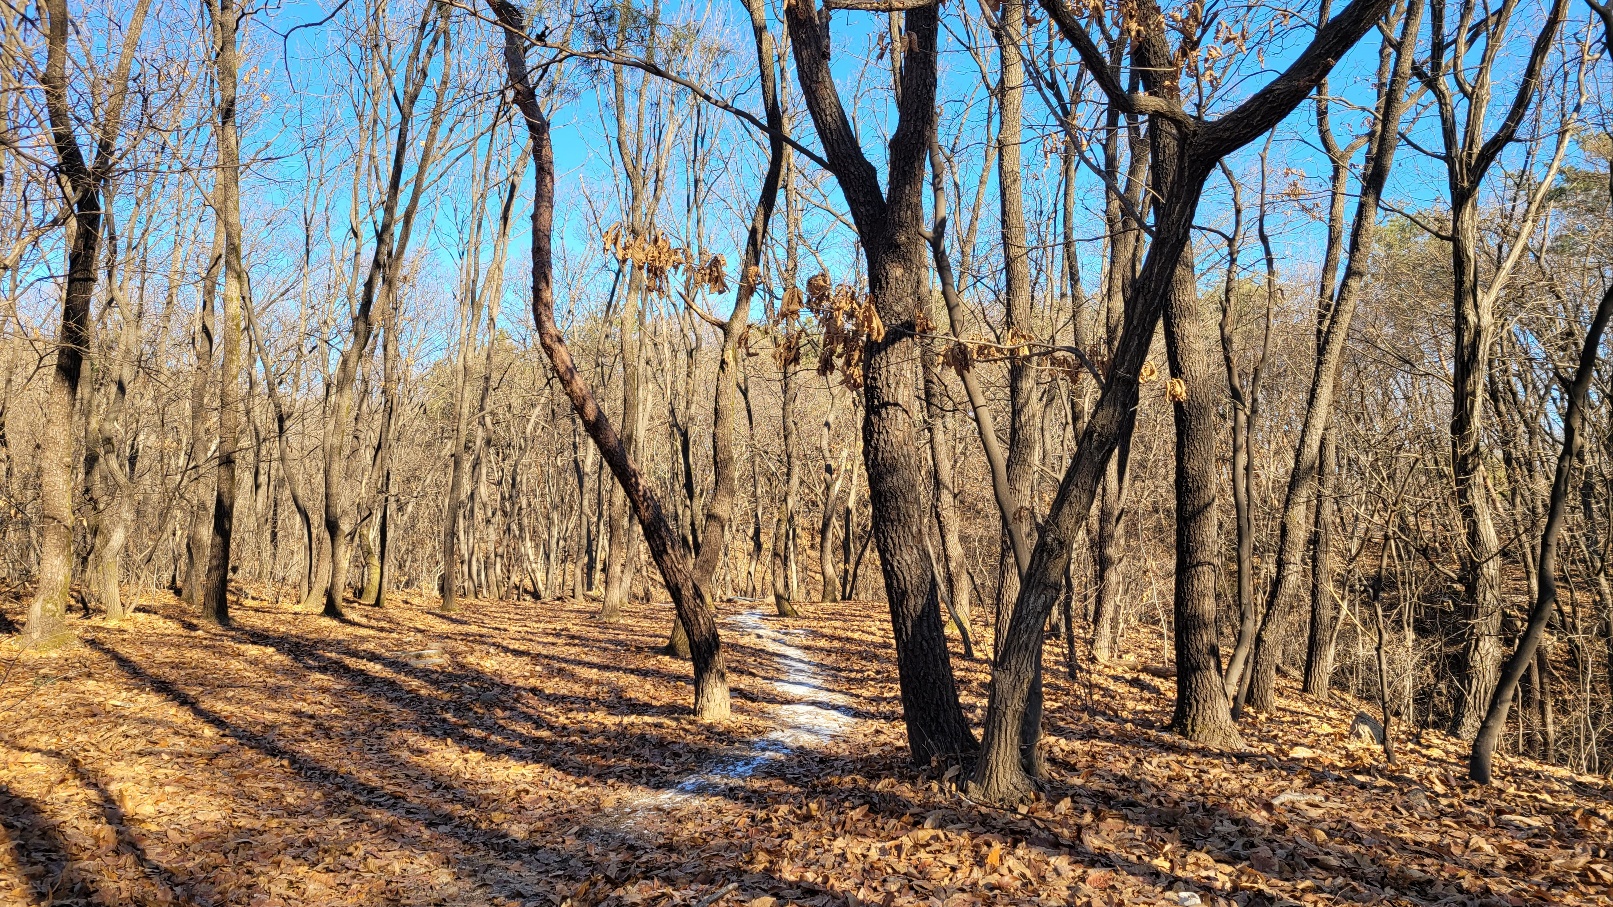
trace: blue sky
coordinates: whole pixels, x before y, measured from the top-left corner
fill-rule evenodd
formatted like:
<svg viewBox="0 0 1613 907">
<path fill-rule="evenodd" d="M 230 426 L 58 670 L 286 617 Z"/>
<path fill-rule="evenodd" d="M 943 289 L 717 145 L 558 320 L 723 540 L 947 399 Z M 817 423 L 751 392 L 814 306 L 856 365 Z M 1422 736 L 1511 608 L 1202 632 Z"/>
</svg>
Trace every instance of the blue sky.
<svg viewBox="0 0 1613 907">
<path fill-rule="evenodd" d="M 598 241 L 597 230 L 613 220 L 608 212 L 590 224 L 587 211 L 614 203 L 609 187 L 617 167 L 604 121 L 608 76 L 575 81 L 577 93 L 555 111 L 555 146 L 560 179 L 559 238 L 565 259 L 582 262 Z M 1311 196 L 1311 214 L 1288 201 L 1273 202 L 1269 216 L 1283 276 L 1306 277 L 1318 258 L 1323 227 L 1315 215 L 1326 206 L 1314 195 L 1324 189 L 1327 164 L 1315 137 L 1313 104 L 1305 103 L 1279 128 L 1271 146 L 1269 184 L 1274 197 L 1295 181 Z M 943 142 L 960 135 L 966 162 L 962 204 L 953 199 L 954 237 L 976 182 L 987 182 L 983 240 L 995 229 L 995 174 L 979 172 L 979 156 L 991 134 L 979 115 L 982 89 L 977 61 L 960 39 L 967 38 L 955 5 L 948 3 L 943 33 L 941 86 Z M 298 110 L 297 105 L 327 105 L 345 71 L 327 56 L 343 38 L 336 24 L 298 31 L 283 58 L 279 38 L 269 32 L 324 18 L 332 6 L 297 2 L 264 13 L 253 44 L 284 90 L 288 68 L 300 90 L 291 105 L 280 107 L 279 118 L 318 112 Z M 878 167 L 892 115 L 888 70 L 878 50 L 886 19 L 881 15 L 841 11 L 835 14 L 835 68 L 847 106 L 854 107 L 867 152 Z M 707 108 L 724 131 L 718 141 L 743 149 L 710 201 L 706 242 L 734 265 L 763 161 L 763 148 L 739 121 Z M 749 30 L 738 1 L 712 4 L 667 4 L 668 20 L 699 23 L 703 39 L 730 48 L 739 75 L 713 91 L 758 114 Z M 1373 32 L 1339 64 L 1331 81 L 1335 129 L 1344 144 L 1362 127 L 1364 116 L 1349 106 L 1370 104 L 1379 37 Z M 1211 106 L 1217 114 L 1269 79 L 1309 39 L 1308 27 L 1298 26 L 1250 41 L 1263 55 L 1248 54 L 1231 74 L 1227 99 Z M 1404 146 L 1398 156 L 1389 194 L 1396 204 L 1413 209 L 1439 208 L 1444 192 L 1443 165 Z M 1053 122 L 1033 87 L 1026 98 L 1026 174 L 1032 193 L 1052 194 L 1058 166 L 1044 157 L 1040 137 L 1054 132 Z M 826 212 L 809 212 L 805 233 L 820 242 L 831 269 L 853 271 L 854 238 Z M 1199 216 L 1203 224 L 1222 227 L 1229 219 L 1224 181 L 1213 178 Z M 518 204 L 517 235 L 512 242 L 510 295 L 522 292 L 525 198 Z M 1259 141 L 1230 159 L 1233 171 L 1248 181 L 1244 203 L 1253 204 Z M 1088 174 L 1079 178 L 1083 204 L 1095 220 L 1081 234 L 1095 237 L 1103 198 L 1101 185 Z M 1408 127 L 1425 148 L 1437 145 L 1437 130 L 1424 98 L 1420 117 Z M 1220 241 L 1205 233 L 1199 243 L 1201 271 L 1219 274 Z M 1511 41 L 1539 19 L 1539 0 L 1525 0 Z M 1529 35 L 1502 57 L 1503 97 Z M 977 27 L 974 37 L 988 67 L 996 67 L 989 33 Z M 1083 244 L 1087 280 L 1096 280 L 1098 242 Z M 819 178 L 824 204 L 844 210 L 830 180 Z M 671 191 L 664 220 L 676 221 L 681 184 Z M 424 216 L 429 221 L 449 215 L 440 198 Z M 595 298 L 603 294 L 599 279 L 582 283 Z M 514 325 L 522 305 L 506 304 L 506 316 Z M 1084 120 L 1096 120 L 1096 104 L 1083 104 Z M 1056 55 L 1062 63 L 1073 57 L 1058 40 Z M 440 238 L 451 232 L 436 228 L 416 234 Z M 1240 256 L 1248 267 L 1257 263 L 1253 248 Z M 487 96 L 479 101 L 489 112 L 496 100 Z M 461 46 L 459 54 L 481 52 L 481 48 Z M 810 122 L 802 115 L 800 130 L 810 132 Z M 773 20 L 775 35 L 783 35 L 783 25 Z"/>
</svg>

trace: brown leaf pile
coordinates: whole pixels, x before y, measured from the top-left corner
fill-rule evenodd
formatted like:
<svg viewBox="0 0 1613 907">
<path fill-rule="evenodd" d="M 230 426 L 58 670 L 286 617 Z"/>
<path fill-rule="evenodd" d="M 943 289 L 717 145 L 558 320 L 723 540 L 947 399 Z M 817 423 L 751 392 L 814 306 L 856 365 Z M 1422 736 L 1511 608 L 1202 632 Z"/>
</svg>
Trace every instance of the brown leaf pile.
<svg viewBox="0 0 1613 907">
<path fill-rule="evenodd" d="M 1136 639 L 1139 660 L 1089 671 L 1078 683 L 1049 673 L 1047 796 L 1014 811 L 981 807 L 957 792 L 958 768 L 907 766 L 884 607 L 864 604 L 825 606 L 787 625 L 824 686 L 851 703 L 859 722 L 823 747 L 764 760 L 750 777 L 713 773 L 688 794 L 675 791 L 684 779 L 745 760 L 777 726 L 778 708 L 796 701 L 768 681 L 782 679 L 777 654 L 725 621 L 737 717 L 714 727 L 687 719 L 687 666 L 658 652 L 671 609 L 650 605 L 619 625 L 594 622 L 589 606 L 567 602 L 475 603 L 450 616 L 403 598 L 384 610 L 356 606 L 348 624 L 297 613 L 291 603 L 247 598 L 232 630 L 201 628 L 172 600 L 151 604 L 124 625 L 79 624 L 81 644 L 52 654 L 25 655 L 0 692 L 0 904 L 881 905 L 910 904 L 1613 904 L 1609 789 L 1599 782 L 1521 761 L 1502 760 L 1493 789 L 1462 783 L 1461 748 L 1436 734 L 1400 742 L 1400 764 L 1386 768 L 1377 748 L 1346 742 L 1354 704 L 1299 701 L 1246 725 L 1247 752 L 1225 754 L 1186 743 L 1161 730 L 1172 703 L 1161 650 Z M 958 661 L 965 695 L 979 721 L 987 667 Z"/>
</svg>

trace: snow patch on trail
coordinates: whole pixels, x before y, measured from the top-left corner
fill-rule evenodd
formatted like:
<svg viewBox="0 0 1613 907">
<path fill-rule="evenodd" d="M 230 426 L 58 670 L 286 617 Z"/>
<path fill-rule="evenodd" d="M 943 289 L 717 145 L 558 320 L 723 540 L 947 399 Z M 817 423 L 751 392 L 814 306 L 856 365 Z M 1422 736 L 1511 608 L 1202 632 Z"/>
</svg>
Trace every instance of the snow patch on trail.
<svg viewBox="0 0 1613 907">
<path fill-rule="evenodd" d="M 779 729 L 752 741 L 749 753 L 721 761 L 707 770 L 687 777 L 672 788 L 635 798 L 605 813 L 616 826 L 629 827 L 638 824 L 651 812 L 713 793 L 755 774 L 759 768 L 803 750 L 823 745 L 851 727 L 856 721 L 845 696 L 823 689 L 816 663 L 788 640 L 805 634 L 804 629 L 771 627 L 759 609 L 752 609 L 734 618 L 743 636 L 750 637 L 773 656 L 780 678 L 769 682 L 787 701 L 770 712 Z"/>
</svg>

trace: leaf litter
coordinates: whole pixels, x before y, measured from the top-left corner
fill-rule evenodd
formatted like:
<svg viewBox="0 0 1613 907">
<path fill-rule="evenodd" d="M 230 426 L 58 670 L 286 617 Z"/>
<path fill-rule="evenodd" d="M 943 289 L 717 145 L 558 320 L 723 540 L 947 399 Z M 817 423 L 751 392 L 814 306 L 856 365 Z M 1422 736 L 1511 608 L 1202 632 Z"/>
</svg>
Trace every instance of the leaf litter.
<svg viewBox="0 0 1613 907">
<path fill-rule="evenodd" d="M 1008 810 L 972 803 L 959 792 L 960 765 L 909 766 L 885 608 L 868 602 L 816 606 L 807 618 L 780 620 L 742 602 L 723 605 L 735 718 L 711 725 L 687 718 L 688 666 L 658 651 L 672 618 L 668 606 L 647 605 L 620 623 L 597 623 L 588 604 L 570 602 L 472 603 L 450 615 L 404 593 L 383 609 L 356 607 L 345 624 L 298 612 L 293 601 L 246 594 L 230 630 L 196 625 L 179 602 L 165 596 L 120 625 L 82 621 L 75 647 L 24 656 L 0 696 L 0 904 L 363 905 L 964 905 L 1613 904 L 1613 796 L 1605 782 L 1521 759 L 1501 758 L 1495 787 L 1464 782 L 1462 744 L 1435 732 L 1397 741 L 1397 764 L 1349 733 L 1360 704 L 1338 695 L 1321 704 L 1284 685 L 1278 710 L 1245 723 L 1246 750 L 1226 753 L 1185 742 L 1163 730 L 1172 705 L 1167 653 L 1158 640 L 1133 638 L 1134 659 L 1046 677 L 1047 782 L 1035 800 Z M 977 727 L 983 713 L 989 667 L 954 657 L 962 693 Z"/>
</svg>

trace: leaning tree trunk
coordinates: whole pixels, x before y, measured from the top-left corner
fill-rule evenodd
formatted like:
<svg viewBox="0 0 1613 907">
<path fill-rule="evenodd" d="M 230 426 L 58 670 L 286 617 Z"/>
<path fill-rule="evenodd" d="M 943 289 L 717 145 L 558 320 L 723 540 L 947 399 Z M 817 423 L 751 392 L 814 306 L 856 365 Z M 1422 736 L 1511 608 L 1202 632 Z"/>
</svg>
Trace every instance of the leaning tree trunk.
<svg viewBox="0 0 1613 907">
<path fill-rule="evenodd" d="M 1205 181 L 1220 160 L 1276 125 L 1306 97 L 1343 52 L 1359 40 L 1380 17 L 1390 0 L 1354 0 L 1344 12 L 1320 27 L 1310 46 L 1273 82 L 1217 122 L 1186 119 L 1176 100 L 1175 60 L 1160 23 L 1139 37 L 1133 53 L 1149 90 L 1152 184 L 1157 199 L 1154 237 L 1128 304 L 1127 320 L 1103 394 L 1064 477 L 1025 574 L 1004 647 L 994 667 L 982 753 L 969 783 L 972 791 L 991 802 L 1018 799 L 1031 785 L 1022 768 L 1023 729 L 1032 711 L 1034 690 L 1039 679 L 1043 626 L 1060 597 L 1072 547 L 1084 526 L 1101 476 L 1124 431 L 1135 418 L 1139 372 L 1160 317 L 1178 291 L 1179 264 L 1189 246 L 1192 224 Z M 1074 44 L 1112 103 L 1133 106 L 1140 101 L 1120 86 L 1082 23 L 1056 0 L 1044 0 L 1044 5 L 1064 36 Z M 1215 660 L 1214 652 L 1191 651 L 1177 657 L 1194 667 Z M 1164 23 L 1155 4 L 1144 2 L 1145 21 Z M 1192 678 L 1178 678 L 1178 696 L 1197 687 Z M 1177 503 L 1179 515 L 1201 497 L 1190 493 Z M 1194 647 L 1206 644 L 1202 634 L 1189 634 L 1185 641 Z M 1211 680 L 1219 684 L 1219 664 Z"/>
<path fill-rule="evenodd" d="M 1545 526 L 1542 531 L 1537 567 L 1538 594 L 1530 612 L 1526 630 L 1501 670 L 1471 752 L 1468 774 L 1472 780 L 1486 784 L 1491 781 L 1493 755 L 1505 727 L 1513 695 L 1525 670 L 1534 662 L 1536 652 L 1557 604 L 1557 545 L 1571 494 L 1572 471 L 1583 442 L 1581 436 L 1589 393 L 1599 355 L 1602 336 L 1613 313 L 1613 286 L 1604 292 L 1584 339 L 1575 375 L 1567 389 L 1567 404 L 1563 419 L 1563 444 L 1556 467 Z M 1537 696 L 1545 697 L 1537 682 Z"/>
<path fill-rule="evenodd" d="M 1310 516 L 1316 501 L 1316 476 L 1355 308 L 1363 291 L 1376 238 L 1378 206 L 1393 160 L 1423 5 L 1420 0 L 1408 3 L 1391 73 L 1380 94 L 1350 240 L 1347 261 L 1320 340 L 1301 430 L 1280 516 L 1274 574 L 1253 648 L 1253 657 L 1239 694 L 1237 713 L 1245 706 L 1268 711 L 1274 705 L 1276 669 L 1280 651 L 1295 614 L 1292 602 L 1302 577 L 1303 553 L 1315 522 Z M 1379 74 L 1388 70 L 1387 52 Z"/>
<path fill-rule="evenodd" d="M 532 306 L 539 339 L 572 406 L 639 516 L 647 543 L 671 595 L 677 615 L 689 634 L 695 681 L 694 713 L 702 719 L 719 720 L 729 715 L 729 690 L 712 601 L 694 581 L 691 555 L 669 523 L 657 497 L 627 453 L 622 440 L 579 373 L 554 316 L 552 245 L 555 165 L 548 120 L 533 89 L 526 66 L 522 10 L 505 0 L 489 0 L 489 5 L 504 30 L 504 58 L 516 104 L 526 123 L 534 154 L 534 201 L 532 219 Z"/>
</svg>

